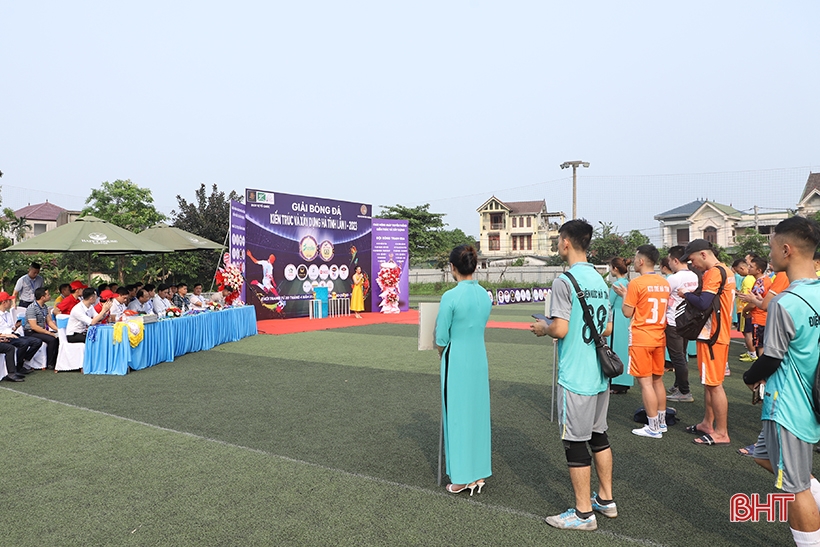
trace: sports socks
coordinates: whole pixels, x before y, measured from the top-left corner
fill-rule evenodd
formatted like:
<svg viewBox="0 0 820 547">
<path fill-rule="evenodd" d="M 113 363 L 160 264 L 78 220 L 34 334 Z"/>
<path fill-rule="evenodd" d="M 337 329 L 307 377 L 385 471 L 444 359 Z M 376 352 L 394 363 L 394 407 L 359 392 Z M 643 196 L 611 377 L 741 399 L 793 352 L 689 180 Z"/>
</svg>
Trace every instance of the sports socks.
<svg viewBox="0 0 820 547">
<path fill-rule="evenodd" d="M 816 478 L 812 476 L 810 483 L 810 490 L 813 497 L 818 507 L 818 510 L 820 510 L 820 482 Z"/>
<path fill-rule="evenodd" d="M 593 511 L 587 512 L 583 512 L 579 511 L 576 507 L 575 511 L 578 518 L 584 520 L 588 519 L 594 514 Z"/>
<path fill-rule="evenodd" d="M 607 505 L 611 504 L 614 500 L 605 500 L 601 498 L 600 494 L 596 494 L 596 501 L 601 505 Z"/>
<path fill-rule="evenodd" d="M 659 431 L 659 416 L 655 416 L 657 417 L 648 417 L 648 423 L 650 430 L 654 431 L 655 432 Z"/>
<path fill-rule="evenodd" d="M 663 411 L 659 411 L 657 417 L 659 427 L 665 425 L 666 425 L 666 410 L 664 409 Z"/>
<path fill-rule="evenodd" d="M 813 532 L 802 532 L 790 528 L 793 538 L 797 547 L 803 547 L 820 546 L 820 529 Z"/>
</svg>

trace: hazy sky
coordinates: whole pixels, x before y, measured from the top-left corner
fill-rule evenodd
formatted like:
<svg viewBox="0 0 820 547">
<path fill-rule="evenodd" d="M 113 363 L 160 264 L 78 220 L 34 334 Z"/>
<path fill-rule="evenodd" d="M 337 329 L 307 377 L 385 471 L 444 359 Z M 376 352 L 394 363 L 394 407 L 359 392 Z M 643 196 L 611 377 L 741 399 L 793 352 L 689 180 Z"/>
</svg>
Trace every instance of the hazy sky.
<svg viewBox="0 0 820 547">
<path fill-rule="evenodd" d="M 477 207 L 493 194 L 503 200 L 547 199 L 548 209 L 571 212 L 571 172 L 558 169 L 563 161 L 581 159 L 592 164 L 579 175 L 579 216 L 657 235 L 656 214 L 703 196 L 738 207 L 794 207 L 810 170 L 820 171 L 820 2 L 493 2 L 475 0 L 423 2 L 7 2 L 0 12 L 0 162 L 3 204 L 14 208 L 45 200 L 76 209 L 101 181 L 127 178 L 152 191 L 158 209 L 169 214 L 179 193 L 190 201 L 200 182 L 238 191 L 250 187 L 382 205 L 428 203 L 453 227 L 478 235 Z"/>
</svg>

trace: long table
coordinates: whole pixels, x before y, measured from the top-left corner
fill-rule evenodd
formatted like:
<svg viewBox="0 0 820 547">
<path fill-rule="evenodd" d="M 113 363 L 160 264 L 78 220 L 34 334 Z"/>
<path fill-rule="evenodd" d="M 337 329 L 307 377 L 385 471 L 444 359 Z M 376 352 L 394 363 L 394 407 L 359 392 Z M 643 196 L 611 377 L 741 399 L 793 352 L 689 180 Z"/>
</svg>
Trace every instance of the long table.
<svg viewBox="0 0 820 547">
<path fill-rule="evenodd" d="M 212 312 L 204 312 L 193 315 L 161 320 L 144 326 L 144 339 L 133 349 L 129 342 L 127 333 L 123 333 L 122 342 L 114 343 L 114 325 L 92 325 L 85 347 L 83 370 L 85 374 L 125 375 L 129 369 L 139 370 L 164 362 L 171 362 L 177 357 L 187 353 L 210 349 L 223 343 L 235 341 L 257 334 L 255 310 L 253 306 L 244 306 Z"/>
</svg>

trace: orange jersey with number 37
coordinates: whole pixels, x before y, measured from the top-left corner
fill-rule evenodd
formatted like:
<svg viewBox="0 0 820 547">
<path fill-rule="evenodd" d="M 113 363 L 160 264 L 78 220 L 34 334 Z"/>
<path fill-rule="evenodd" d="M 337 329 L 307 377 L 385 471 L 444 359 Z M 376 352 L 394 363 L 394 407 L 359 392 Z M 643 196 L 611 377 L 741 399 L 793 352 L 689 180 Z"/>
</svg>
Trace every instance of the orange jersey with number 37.
<svg viewBox="0 0 820 547">
<path fill-rule="evenodd" d="M 670 287 L 666 279 L 657 274 L 649 273 L 630 281 L 627 287 L 627 293 L 624 299 L 624 304 L 634 308 L 634 313 L 630 326 L 630 336 L 629 345 L 637 347 L 659 347 L 665 345 L 665 321 L 668 301 L 670 293 Z"/>
</svg>

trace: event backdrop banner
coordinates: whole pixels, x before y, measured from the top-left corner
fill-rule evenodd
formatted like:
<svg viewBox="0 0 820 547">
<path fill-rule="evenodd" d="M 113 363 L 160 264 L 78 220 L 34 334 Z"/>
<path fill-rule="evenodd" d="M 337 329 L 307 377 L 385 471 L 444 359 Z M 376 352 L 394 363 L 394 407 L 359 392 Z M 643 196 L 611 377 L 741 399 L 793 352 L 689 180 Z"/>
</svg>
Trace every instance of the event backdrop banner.
<svg viewBox="0 0 820 547">
<path fill-rule="evenodd" d="M 365 273 L 370 271 L 372 205 L 288 194 L 262 190 L 246 189 L 245 226 L 245 245 L 246 301 L 256 307 L 258 319 L 285 318 L 308 316 L 310 302 L 316 287 L 327 287 L 331 296 L 348 297 L 351 290 L 353 270 L 359 265 Z M 365 309 L 369 309 L 369 292 L 365 298 Z"/>
<path fill-rule="evenodd" d="M 230 221 L 229 250 L 231 263 L 238 265 L 244 275 L 245 271 L 245 204 L 232 200 L 230 202 L 231 214 Z M 246 302 L 245 284 L 243 284 L 240 290 L 239 298 L 242 302 Z"/>
<path fill-rule="evenodd" d="M 373 296 L 371 310 L 375 312 L 390 313 L 396 313 L 409 310 L 409 221 L 405 220 L 379 219 L 372 219 L 372 269 L 371 271 Z"/>
</svg>

